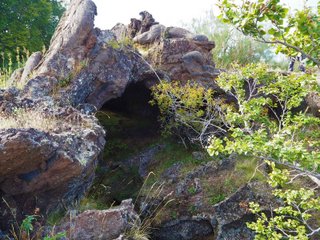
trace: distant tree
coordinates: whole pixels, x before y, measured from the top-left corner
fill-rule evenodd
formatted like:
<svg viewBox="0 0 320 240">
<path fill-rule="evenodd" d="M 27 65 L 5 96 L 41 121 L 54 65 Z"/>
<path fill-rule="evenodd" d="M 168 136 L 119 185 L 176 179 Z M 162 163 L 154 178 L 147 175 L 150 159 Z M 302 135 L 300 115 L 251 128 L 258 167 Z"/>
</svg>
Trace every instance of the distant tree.
<svg viewBox="0 0 320 240">
<path fill-rule="evenodd" d="M 267 44 L 258 42 L 236 30 L 232 25 L 223 22 L 210 12 L 201 18 L 196 18 L 191 21 L 191 23 L 185 24 L 188 29 L 197 34 L 203 34 L 209 37 L 209 39 L 215 42 L 216 46 L 212 51 L 214 60 L 218 67 L 223 68 L 229 68 L 232 64 L 237 63 L 243 66 L 247 64 L 256 62 L 263 61 L 271 65 L 280 65 L 278 61 L 276 64 L 274 50 Z"/>
<path fill-rule="evenodd" d="M 11 54 L 14 61 L 17 47 L 21 49 L 25 48 L 32 52 L 40 50 L 45 46 L 48 46 L 52 35 L 58 22 L 60 17 L 63 13 L 64 9 L 59 0 L 6 0 L 4 1 L 0 1 L 0 52 L 5 53 L 1 55 L 6 57 Z"/>
</svg>

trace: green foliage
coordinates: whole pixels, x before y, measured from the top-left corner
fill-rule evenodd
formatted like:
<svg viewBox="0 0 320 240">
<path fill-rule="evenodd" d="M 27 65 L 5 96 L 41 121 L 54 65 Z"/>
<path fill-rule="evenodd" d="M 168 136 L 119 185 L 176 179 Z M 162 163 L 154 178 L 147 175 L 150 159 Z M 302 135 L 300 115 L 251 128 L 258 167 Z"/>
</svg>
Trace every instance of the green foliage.
<svg viewBox="0 0 320 240">
<path fill-rule="evenodd" d="M 187 190 L 190 195 L 195 195 L 197 191 L 196 187 L 192 186 L 187 189 Z"/>
<path fill-rule="evenodd" d="M 214 61 L 218 67 L 225 68 L 230 68 L 232 64 L 237 63 L 242 66 L 251 63 L 262 61 L 272 65 L 286 69 L 288 65 L 283 62 L 274 62 L 275 55 L 272 48 L 267 44 L 258 42 L 247 36 L 246 36 L 239 32 L 232 26 L 223 22 L 212 13 L 208 13 L 205 17 L 201 18 L 193 19 L 191 23 L 186 25 L 187 28 L 196 33 L 206 35 L 211 40 L 215 42 L 215 47 L 212 51 Z"/>
<path fill-rule="evenodd" d="M 210 155 L 229 155 L 234 153 L 282 162 L 299 165 L 310 169 L 318 169 L 320 161 L 319 140 L 317 136 L 320 120 L 296 109 L 301 105 L 304 98 L 316 86 L 314 77 L 310 75 L 291 74 L 286 76 L 276 72 L 267 72 L 268 66 L 261 64 L 256 65 L 252 64 L 245 67 L 234 66 L 235 70 L 231 73 L 222 73 L 216 83 L 224 90 L 229 97 L 233 99 L 233 103 L 227 105 L 224 99 L 214 96 L 213 90 L 208 90 L 197 84 L 186 83 L 183 87 L 177 83 L 162 82 L 152 90 L 154 98 L 153 103 L 159 106 L 164 132 L 178 134 L 182 139 L 186 137 L 192 142 L 201 143 L 204 147 L 211 135 L 210 143 L 207 149 Z M 307 138 L 303 136 L 312 128 L 314 133 Z"/>
<path fill-rule="evenodd" d="M 207 90 L 200 85 L 190 82 L 182 86 L 177 82 L 168 83 L 163 81 L 152 89 L 153 99 L 150 103 L 154 105 L 157 104 L 160 110 L 160 118 L 164 130 L 164 134 L 178 134 L 184 142 L 185 137 L 190 141 L 199 143 L 204 146 L 209 135 L 215 132 L 225 131 L 220 127 L 221 123 L 218 117 L 220 110 L 219 110 L 222 105 L 222 100 L 214 99 L 212 89 Z M 218 104 L 220 108 L 216 108 Z"/>
<path fill-rule="evenodd" d="M 292 15 L 289 10 L 289 9 L 280 3 L 280 0 L 270 0 L 266 1 L 262 0 L 254 1 L 243 1 L 241 5 L 237 4 L 235 0 L 220 0 L 219 6 L 222 13 L 220 17 L 225 22 L 233 24 L 239 30 L 245 34 L 253 37 L 257 40 L 262 42 L 274 44 L 277 46 L 277 51 L 291 56 L 295 56 L 300 53 L 306 56 L 310 63 L 320 66 L 320 7 L 315 12 L 310 8 L 305 7 L 301 10 L 296 10 Z M 318 6 L 320 5 L 318 1 Z"/>
<path fill-rule="evenodd" d="M 49 235 L 48 235 L 43 238 L 41 237 L 43 233 L 43 228 L 39 227 L 39 223 L 36 225 L 39 216 L 35 215 L 27 215 L 22 221 L 22 222 L 19 226 L 17 221 L 15 224 L 17 224 L 12 226 L 11 234 L 14 240 L 41 240 L 39 239 L 46 240 L 58 240 L 63 239 L 67 236 L 65 232 L 54 233 L 54 231 Z M 12 239 L 8 236 L 7 235 L 8 239 Z"/>
<path fill-rule="evenodd" d="M 54 235 L 50 236 L 46 236 L 42 239 L 45 240 L 55 240 L 64 239 L 66 237 L 66 233 L 65 232 L 61 232 Z"/>
<path fill-rule="evenodd" d="M 212 197 L 211 198 L 209 202 L 210 202 L 210 204 L 214 205 L 224 200 L 226 197 L 223 193 L 219 193 L 221 194 L 218 194 Z"/>
<path fill-rule="evenodd" d="M 22 52 L 18 46 L 15 50 L 16 55 L 16 59 L 13 59 L 13 57 L 11 53 L 6 54 L 3 52 L 0 53 L 0 60 L 1 58 L 0 67 L 0 88 L 4 88 L 8 87 L 9 83 L 8 81 L 10 78 L 15 69 L 23 67 L 26 61 L 30 54 L 28 50 L 25 47 Z M 20 86 L 15 86 L 18 87 Z"/>
<path fill-rule="evenodd" d="M 20 227 L 21 231 L 25 231 L 27 234 L 29 236 L 31 232 L 32 232 L 34 228 L 33 226 L 33 222 L 36 221 L 36 216 L 30 215 L 28 216 L 26 216 L 23 220 Z"/>
<path fill-rule="evenodd" d="M 314 218 L 320 215 L 320 196 L 317 197 L 314 189 L 307 189 L 303 188 L 297 189 L 289 189 L 283 188 L 290 181 L 290 175 L 288 170 L 281 170 L 276 168 L 274 162 L 268 162 L 272 169 L 272 171 L 269 175 L 269 184 L 274 187 L 281 187 L 273 190 L 273 195 L 283 202 L 281 206 L 271 210 L 272 212 L 271 216 L 268 216 L 261 208 L 259 204 L 251 202 L 250 205 L 250 211 L 258 216 L 256 222 L 247 223 L 247 225 L 250 229 L 254 230 L 256 234 L 255 239 L 259 240 L 266 239 L 280 240 L 283 239 L 293 239 L 306 240 L 312 236 L 320 233 L 320 228 L 315 227 Z"/>
<path fill-rule="evenodd" d="M 0 51 L 4 54 L 0 57 L 2 62 L 7 60 L 5 56 L 11 54 L 14 63 L 19 55 L 16 51 L 17 47 L 21 49 L 25 48 L 32 52 L 41 50 L 43 46 L 48 46 L 49 42 L 61 15 L 64 10 L 59 0 L 23 0 L 25 1 L 14 0 L 0 1 L 0 13 L 1 17 L 0 24 Z"/>
<path fill-rule="evenodd" d="M 122 49 L 126 47 L 133 46 L 134 44 L 132 40 L 133 39 L 131 39 L 127 37 L 124 37 L 119 40 L 114 39 L 108 42 L 107 45 L 108 46 L 114 49 Z"/>
<path fill-rule="evenodd" d="M 319 139 L 313 135 L 308 138 L 300 137 L 310 128 L 319 131 L 320 119 L 309 115 L 305 112 L 299 112 L 296 110 L 301 104 L 308 92 L 312 90 L 315 85 L 314 78 L 309 75 L 298 75 L 294 74 L 286 76 L 280 75 L 279 73 L 266 71 L 267 66 L 261 65 L 250 65 L 230 74 L 222 73 L 217 81 L 220 87 L 235 100 L 235 104 L 227 107 L 222 119 L 228 132 L 223 137 L 213 136 L 207 149 L 210 155 L 229 154 L 236 153 L 240 155 L 246 155 L 269 160 L 296 165 L 297 164 L 306 168 L 313 169 L 318 169 L 320 161 Z"/>
</svg>

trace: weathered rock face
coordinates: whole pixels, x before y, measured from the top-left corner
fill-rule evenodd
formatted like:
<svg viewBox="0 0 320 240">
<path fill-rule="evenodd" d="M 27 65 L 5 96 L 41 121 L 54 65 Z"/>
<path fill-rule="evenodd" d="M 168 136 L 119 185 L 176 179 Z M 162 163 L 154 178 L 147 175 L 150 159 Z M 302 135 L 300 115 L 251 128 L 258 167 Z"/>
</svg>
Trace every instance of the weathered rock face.
<svg viewBox="0 0 320 240">
<path fill-rule="evenodd" d="M 40 52 L 36 52 L 32 54 L 27 61 L 24 67 L 24 70 L 21 77 L 21 83 L 24 84 L 32 74 L 33 71 L 39 63 L 41 61 L 42 57 L 42 53 Z"/>
<path fill-rule="evenodd" d="M 320 97 L 319 93 L 313 92 L 309 94 L 308 94 L 306 98 L 306 101 L 311 110 L 314 115 L 320 117 Z"/>
<path fill-rule="evenodd" d="M 22 87 L 21 91 L 16 89 L 0 90 L 0 111 L 15 117 L 16 109 L 25 109 L 25 111 L 37 111 L 44 122 L 53 119 L 59 122 L 58 126 L 48 129 L 41 126 L 30 126 L 0 127 L 0 198 L 4 198 L 9 206 L 17 210 L 17 217 L 32 213 L 35 208 L 40 208 L 41 214 L 45 215 L 59 204 L 66 206 L 70 203 L 79 199 L 91 184 L 94 174 L 95 165 L 104 145 L 104 131 L 98 124 L 94 116 L 89 115 L 111 99 L 119 98 L 128 87 L 136 83 L 142 84 L 149 88 L 161 79 L 174 80 L 200 79 L 204 80 L 213 79 L 215 75 L 210 53 L 215 44 L 203 36 L 195 36 L 182 28 L 167 28 L 156 22 L 149 12 L 141 12 L 142 20 L 132 19 L 130 26 L 118 25 L 111 30 L 102 31 L 94 28 L 94 18 L 97 8 L 91 0 L 74 0 L 63 16 L 55 32 L 48 50 L 43 56 L 39 53 L 33 54 L 24 68 L 16 71 L 11 81 Z M 8 228 L 10 214 L 7 204 L 0 203 L 0 218 L 1 228 Z M 138 48 L 149 48 L 147 54 L 143 56 L 131 45 L 126 43 L 126 38 L 137 43 Z M 76 219 L 88 219 L 92 216 L 99 220 L 105 213 L 90 212 Z M 79 230 L 77 238 L 83 233 Z"/>
<path fill-rule="evenodd" d="M 230 239 L 254 239 L 254 233 L 246 227 L 246 221 L 255 221 L 255 217 L 249 210 L 249 202 L 259 202 L 263 210 L 269 211 L 269 205 L 275 206 L 275 199 L 270 195 L 271 189 L 266 183 L 257 182 L 253 182 L 247 184 L 241 188 L 226 200 L 214 206 L 214 217 L 218 227 L 217 236 L 217 240 Z"/>
<path fill-rule="evenodd" d="M 133 205 L 130 199 L 122 202 L 120 206 L 106 210 L 89 210 L 85 211 L 74 217 L 67 219 L 65 223 L 55 229 L 57 232 L 62 231 L 66 231 L 67 239 L 87 240 L 89 239 L 96 240 L 100 239 L 107 240 L 113 240 L 119 237 L 123 233 L 127 230 L 131 228 L 134 223 L 137 227 L 139 223 L 139 216 L 134 212 Z"/>
<path fill-rule="evenodd" d="M 163 225 L 160 229 L 157 229 L 153 232 L 152 239 L 157 240 L 190 240 L 203 239 L 206 237 L 212 236 L 213 232 L 213 228 L 210 221 L 199 218 L 200 219 L 194 218 L 196 219 L 176 220 Z"/>
<path fill-rule="evenodd" d="M 58 79 L 65 78 L 78 67 L 81 61 L 85 60 L 96 41 L 96 37 L 94 33 L 94 17 L 96 14 L 96 5 L 90 0 L 75 0 L 70 5 L 69 9 L 64 14 L 61 19 L 51 40 L 50 46 L 42 61 L 36 70 L 35 74 L 42 76 L 53 76 Z"/>
<path fill-rule="evenodd" d="M 8 128 L 0 126 L 0 198 L 8 202 L 9 206 L 0 203 L 0 227 L 5 229 L 9 226 L 11 217 L 8 207 L 16 209 L 18 220 L 26 214 L 32 214 L 37 207 L 43 215 L 62 204 L 67 205 L 81 198 L 90 186 L 94 177 L 94 171 L 99 155 L 105 145 L 104 131 L 93 116 L 83 114 L 71 107 L 57 107 L 34 103 L 29 99 L 28 104 L 29 108 L 25 108 L 24 101 L 20 100 L 13 104 L 14 108 L 26 111 L 36 117 L 34 126 L 20 128 L 18 121 L 16 126 Z M 17 118 L 24 117 L 18 114 L 10 116 L 11 105 L 3 105 L 7 107 L 8 117 L 11 123 Z M 21 123 L 29 120 L 20 119 Z M 3 124 L 5 119 L 0 119 Z"/>
<path fill-rule="evenodd" d="M 214 42 L 209 41 L 207 37 L 202 35 L 195 35 L 184 29 L 176 27 L 166 27 L 160 24 L 156 23 L 150 14 L 146 14 L 146 12 L 141 12 L 142 20 L 132 19 L 127 31 L 126 31 L 136 44 L 145 58 L 156 68 L 167 72 L 171 79 L 183 81 L 190 80 L 195 80 L 208 81 L 212 80 L 217 76 L 210 51 L 215 47 Z M 116 28 L 114 32 L 119 32 Z"/>
</svg>

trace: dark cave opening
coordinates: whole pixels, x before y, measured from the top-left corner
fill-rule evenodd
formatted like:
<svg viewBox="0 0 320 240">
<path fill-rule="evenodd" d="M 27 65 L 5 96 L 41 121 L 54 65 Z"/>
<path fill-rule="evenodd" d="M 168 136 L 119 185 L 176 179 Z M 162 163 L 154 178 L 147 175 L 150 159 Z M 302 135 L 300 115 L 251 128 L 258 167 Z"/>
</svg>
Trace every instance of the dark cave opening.
<svg viewBox="0 0 320 240">
<path fill-rule="evenodd" d="M 144 82 L 132 83 L 128 85 L 121 97 L 111 100 L 104 104 L 97 114 L 97 116 L 101 124 L 105 129 L 107 142 L 96 171 L 96 178 L 94 184 L 89 193 L 93 201 L 103 205 L 106 207 L 121 203 L 121 201 L 130 198 L 135 199 L 143 183 L 143 178 L 139 171 L 141 167 L 140 159 L 148 149 L 153 148 L 160 138 L 160 125 L 158 121 L 159 111 L 156 106 L 151 106 L 149 102 L 152 98 L 151 90 L 145 85 Z M 107 185 L 107 189 L 103 188 Z"/>
<path fill-rule="evenodd" d="M 118 98 L 111 100 L 104 104 L 101 110 L 104 111 L 110 111 L 119 113 L 127 115 L 129 117 L 133 116 L 147 118 L 151 121 L 156 122 L 159 115 L 159 109 L 155 106 L 151 106 L 150 102 L 152 99 L 151 90 L 145 86 L 144 82 L 140 82 L 136 83 L 131 83 L 126 89 L 122 96 Z"/>
</svg>

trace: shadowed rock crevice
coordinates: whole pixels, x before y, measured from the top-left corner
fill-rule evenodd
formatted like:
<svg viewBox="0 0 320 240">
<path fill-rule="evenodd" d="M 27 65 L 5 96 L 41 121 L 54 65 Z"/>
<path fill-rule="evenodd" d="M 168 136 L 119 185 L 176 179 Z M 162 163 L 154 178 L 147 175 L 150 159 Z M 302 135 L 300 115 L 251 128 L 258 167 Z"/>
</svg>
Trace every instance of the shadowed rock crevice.
<svg viewBox="0 0 320 240">
<path fill-rule="evenodd" d="M 115 112 L 117 112 L 128 115 L 135 115 L 141 117 L 147 117 L 153 119 L 156 123 L 159 113 L 159 109 L 155 106 L 150 106 L 150 102 L 152 99 L 151 90 L 146 87 L 144 83 L 139 82 L 137 83 L 133 83 L 128 86 L 123 94 L 120 98 L 113 99 L 109 101 L 103 105 L 102 110 L 109 110 Z"/>
</svg>

